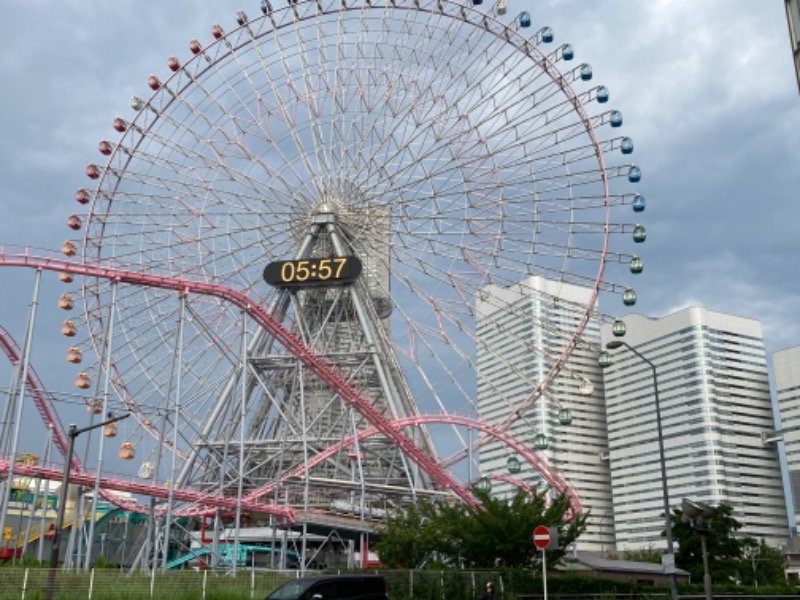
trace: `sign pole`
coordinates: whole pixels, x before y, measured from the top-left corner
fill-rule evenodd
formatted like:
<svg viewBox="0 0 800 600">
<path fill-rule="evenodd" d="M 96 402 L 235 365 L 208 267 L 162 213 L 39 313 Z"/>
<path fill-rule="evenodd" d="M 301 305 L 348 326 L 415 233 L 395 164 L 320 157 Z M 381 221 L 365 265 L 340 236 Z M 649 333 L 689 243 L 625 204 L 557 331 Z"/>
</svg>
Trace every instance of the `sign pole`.
<svg viewBox="0 0 800 600">
<path fill-rule="evenodd" d="M 542 554 L 543 576 L 543 600 L 548 600 L 547 583 L 547 579 L 546 556 L 546 551 L 543 547 L 541 550 Z"/>
<path fill-rule="evenodd" d="M 535 528 L 533 532 L 533 541 L 535 546 L 541 550 L 542 554 L 543 576 L 543 582 L 544 600 L 547 600 L 547 584 L 546 561 L 546 549 L 550 544 L 554 542 L 554 535 L 550 528 L 543 525 L 540 525 Z"/>
</svg>

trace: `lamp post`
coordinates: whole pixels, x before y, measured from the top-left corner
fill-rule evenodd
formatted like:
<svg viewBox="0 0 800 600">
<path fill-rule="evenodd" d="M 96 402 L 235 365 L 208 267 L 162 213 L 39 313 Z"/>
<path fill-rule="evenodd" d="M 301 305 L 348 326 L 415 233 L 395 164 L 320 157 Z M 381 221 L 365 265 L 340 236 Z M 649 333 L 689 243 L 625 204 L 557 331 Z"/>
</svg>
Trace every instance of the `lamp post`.
<svg viewBox="0 0 800 600">
<path fill-rule="evenodd" d="M 650 366 L 652 372 L 654 393 L 658 443 L 662 485 L 663 503 L 667 548 L 668 562 L 665 566 L 670 574 L 671 596 L 672 600 L 678 600 L 677 580 L 674 559 L 674 549 L 669 499 L 664 446 L 656 367 L 653 362 L 648 359 L 633 347 L 621 340 L 612 340 L 605 345 L 607 349 L 612 350 L 625 347 Z"/>
<path fill-rule="evenodd" d="M 112 417 L 110 412 L 109 419 L 103 422 L 78 429 L 75 424 L 70 424 L 68 432 L 68 445 L 60 494 L 55 527 L 52 544 L 46 595 L 46 600 L 53 600 L 57 566 L 60 549 L 61 530 L 63 526 L 66 500 L 74 448 L 74 441 L 80 434 L 128 418 L 130 412 L 118 417 Z"/>
<path fill-rule="evenodd" d="M 716 508 L 710 506 L 702 503 L 684 498 L 682 502 L 682 521 L 689 524 L 691 528 L 700 534 L 701 540 L 701 548 L 704 571 L 704 590 L 706 600 L 712 600 L 713 596 L 712 585 L 709 568 L 707 542 L 707 534 L 711 532 L 711 522 L 716 512 Z M 754 567 L 755 573 L 755 562 Z"/>
</svg>

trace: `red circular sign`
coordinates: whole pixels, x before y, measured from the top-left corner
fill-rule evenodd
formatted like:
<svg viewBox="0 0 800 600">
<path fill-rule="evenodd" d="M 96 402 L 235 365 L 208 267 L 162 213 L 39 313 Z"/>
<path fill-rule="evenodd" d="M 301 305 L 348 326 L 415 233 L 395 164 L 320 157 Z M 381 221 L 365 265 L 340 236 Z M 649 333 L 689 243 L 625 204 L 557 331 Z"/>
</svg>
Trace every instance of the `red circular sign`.
<svg viewBox="0 0 800 600">
<path fill-rule="evenodd" d="M 47 532 L 46 533 L 46 538 L 47 540 L 52 542 L 54 540 L 55 536 L 55 525 L 51 523 L 48 528 Z"/>
<path fill-rule="evenodd" d="M 551 540 L 549 528 L 545 526 L 537 526 L 533 532 L 533 541 L 535 546 L 540 549 L 545 549 L 549 544 Z"/>
</svg>

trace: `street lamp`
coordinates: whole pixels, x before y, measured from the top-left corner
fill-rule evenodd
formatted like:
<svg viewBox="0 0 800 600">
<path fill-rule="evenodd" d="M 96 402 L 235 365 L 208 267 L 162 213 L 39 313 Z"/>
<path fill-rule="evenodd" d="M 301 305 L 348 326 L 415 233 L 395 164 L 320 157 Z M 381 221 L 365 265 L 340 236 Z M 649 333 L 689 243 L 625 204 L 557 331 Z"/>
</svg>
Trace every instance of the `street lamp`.
<svg viewBox="0 0 800 600">
<path fill-rule="evenodd" d="M 80 434 L 128 418 L 130 412 L 118 417 L 114 417 L 109 413 L 109 419 L 103 422 L 78 429 L 75 424 L 70 424 L 68 432 L 69 441 L 65 461 L 63 478 L 61 487 L 56 521 L 52 544 L 46 596 L 46 600 L 52 600 L 54 593 L 55 582 L 60 546 L 61 530 L 63 526 L 66 500 L 74 448 L 74 441 Z"/>
<path fill-rule="evenodd" d="M 707 544 L 707 535 L 711 530 L 711 521 L 716 512 L 715 508 L 702 503 L 684 498 L 682 502 L 682 520 L 690 525 L 690 527 L 700 534 L 701 540 L 701 547 L 704 571 L 704 588 L 706 600 L 712 600 L 713 596 L 712 589 L 712 585 L 709 568 Z M 755 571 L 755 561 L 754 564 L 754 573 Z"/>
<path fill-rule="evenodd" d="M 650 366 L 652 372 L 654 392 L 657 429 L 657 435 L 661 473 L 663 502 L 668 561 L 664 566 L 670 575 L 671 595 L 672 600 L 678 600 L 677 579 L 674 558 L 674 549 L 670 508 L 663 437 L 656 368 L 653 362 L 648 359 L 633 347 L 621 340 L 611 340 L 606 345 L 607 349 L 612 350 L 625 347 Z M 600 366 L 607 366 L 611 364 L 605 356 Z"/>
</svg>

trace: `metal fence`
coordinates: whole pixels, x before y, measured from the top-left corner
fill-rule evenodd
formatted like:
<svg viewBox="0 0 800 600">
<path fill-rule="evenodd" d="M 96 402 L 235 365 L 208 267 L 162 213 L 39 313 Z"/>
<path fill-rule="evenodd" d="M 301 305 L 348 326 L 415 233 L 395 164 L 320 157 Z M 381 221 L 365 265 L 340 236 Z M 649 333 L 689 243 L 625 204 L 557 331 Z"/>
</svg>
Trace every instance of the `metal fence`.
<svg viewBox="0 0 800 600">
<path fill-rule="evenodd" d="M 44 568 L 26 568 L 21 566 L 0 568 L 0 600 L 139 600 L 248 600 L 263 599 L 283 582 L 301 576 L 299 572 L 287 572 L 243 570 L 234 575 L 221 571 L 204 570 L 198 571 L 190 570 L 128 574 L 116 569 L 97 569 L 87 572 L 57 570 L 52 587 L 49 587 L 49 570 Z M 499 598 L 507 599 L 516 598 L 507 587 L 504 577 L 498 573 L 451 571 L 440 572 L 424 571 L 390 571 L 381 573 L 386 577 L 391 600 L 411 599 L 420 600 L 472 600 L 480 596 L 487 581 L 491 580 L 500 593 Z"/>
<path fill-rule="evenodd" d="M 0 600 L 21 599 L 28 600 L 50 598 L 54 600 L 118 600 L 162 599 L 167 600 L 230 598 L 262 598 L 288 578 L 276 573 L 265 574 L 243 573 L 234 577 L 207 571 L 187 571 L 162 573 L 154 570 L 151 574 L 138 573 L 129 575 L 119 570 L 98 569 L 87 572 L 58 571 L 51 589 L 48 575 L 50 570 L 41 568 L 15 569 L 0 569 Z"/>
<path fill-rule="evenodd" d="M 243 570 L 236 573 L 208 570 L 161 571 L 129 573 L 116 569 L 97 569 L 87 572 L 57 570 L 51 588 L 48 568 L 8 566 L 0 568 L 0 600 L 261 600 L 285 581 L 301 576 L 300 572 Z M 541 580 L 531 571 L 494 572 L 389 570 L 379 572 L 386 576 L 390 600 L 474 600 L 480 597 L 488 580 L 493 583 L 499 600 L 543 600 Z M 548 600 L 667 600 L 670 592 L 665 588 L 641 588 L 632 594 L 613 589 L 614 582 L 606 582 L 605 591 L 579 593 L 577 582 L 565 581 L 569 585 L 551 588 Z M 743 590 L 737 593 L 714 593 L 715 600 L 796 600 L 800 595 L 754 595 Z M 681 600 L 705 600 L 702 595 L 681 594 Z"/>
</svg>

